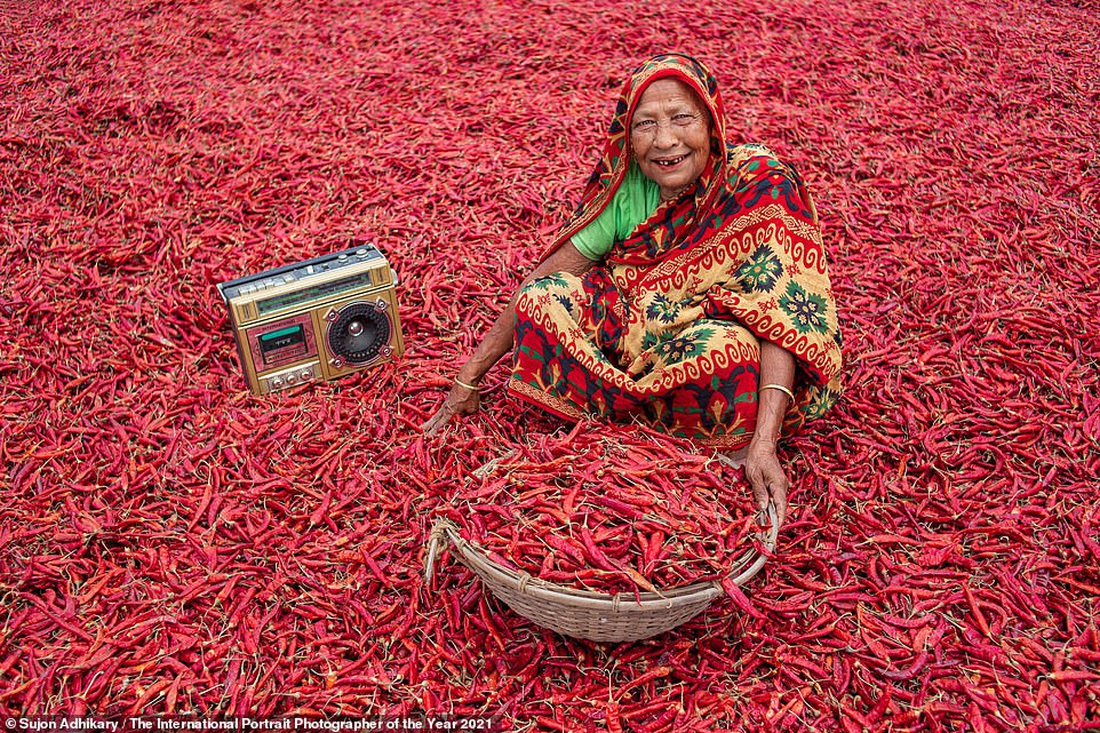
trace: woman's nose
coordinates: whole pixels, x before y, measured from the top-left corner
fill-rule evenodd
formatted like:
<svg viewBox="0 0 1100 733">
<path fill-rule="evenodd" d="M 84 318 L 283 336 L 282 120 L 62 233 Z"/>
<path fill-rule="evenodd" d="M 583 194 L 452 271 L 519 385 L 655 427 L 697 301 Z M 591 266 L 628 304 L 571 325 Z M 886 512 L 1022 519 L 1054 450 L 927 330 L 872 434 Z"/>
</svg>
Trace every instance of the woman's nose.
<svg viewBox="0 0 1100 733">
<path fill-rule="evenodd" d="M 677 142 L 677 138 L 673 131 L 671 123 L 658 124 L 654 141 L 654 145 L 660 148 L 666 148 L 674 146 Z"/>
</svg>

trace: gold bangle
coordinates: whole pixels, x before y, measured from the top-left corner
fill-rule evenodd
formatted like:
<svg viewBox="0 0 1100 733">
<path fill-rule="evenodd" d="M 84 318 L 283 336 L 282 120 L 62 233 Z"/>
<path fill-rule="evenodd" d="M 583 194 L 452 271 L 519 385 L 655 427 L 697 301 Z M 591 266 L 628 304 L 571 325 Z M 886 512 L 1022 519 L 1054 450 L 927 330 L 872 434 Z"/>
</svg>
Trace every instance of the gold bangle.
<svg viewBox="0 0 1100 733">
<path fill-rule="evenodd" d="M 795 397 L 794 393 L 788 388 L 780 384 L 773 383 L 761 386 L 758 391 L 762 391 L 768 389 L 775 389 L 783 392 L 787 394 L 789 398 L 793 401 Z"/>
<path fill-rule="evenodd" d="M 466 383 L 462 381 L 456 376 L 453 381 L 458 385 L 472 391 L 477 392 L 481 390 L 480 386 L 472 385 Z"/>
</svg>

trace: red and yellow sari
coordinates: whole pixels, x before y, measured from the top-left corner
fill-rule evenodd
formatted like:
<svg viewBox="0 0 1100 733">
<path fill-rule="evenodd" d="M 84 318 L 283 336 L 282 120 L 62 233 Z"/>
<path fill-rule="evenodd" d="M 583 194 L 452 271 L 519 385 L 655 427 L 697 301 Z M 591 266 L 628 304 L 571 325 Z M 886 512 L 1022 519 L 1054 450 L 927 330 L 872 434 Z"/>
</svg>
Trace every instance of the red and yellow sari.
<svg viewBox="0 0 1100 733">
<path fill-rule="evenodd" d="M 714 77 L 693 58 L 664 54 L 648 61 L 631 75 L 618 102 L 601 161 L 590 178 L 580 205 L 554 242 L 547 256 L 595 219 L 611 201 L 630 164 L 629 120 L 648 83 L 669 76 L 688 84 L 708 107 L 713 124 L 712 151 L 704 173 L 686 193 L 660 207 L 625 240 L 616 243 L 605 260 L 580 278 L 561 272 L 532 281 L 522 292 L 517 303 L 513 372 L 509 392 L 567 418 L 600 417 L 618 421 L 638 420 L 665 432 L 719 448 L 739 448 L 752 438 L 756 422 L 760 339 L 768 339 L 796 356 L 796 393 L 783 425 L 787 432 L 824 413 L 840 395 L 841 342 L 820 231 L 810 197 L 794 170 L 759 145 L 725 145 L 723 111 Z"/>
</svg>

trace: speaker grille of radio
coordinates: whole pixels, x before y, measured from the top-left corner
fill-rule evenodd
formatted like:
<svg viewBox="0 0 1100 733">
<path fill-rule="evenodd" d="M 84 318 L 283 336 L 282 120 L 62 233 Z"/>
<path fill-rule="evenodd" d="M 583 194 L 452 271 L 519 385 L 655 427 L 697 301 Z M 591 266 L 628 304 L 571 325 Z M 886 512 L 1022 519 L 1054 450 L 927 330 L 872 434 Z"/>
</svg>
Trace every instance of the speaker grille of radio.
<svg viewBox="0 0 1100 733">
<path fill-rule="evenodd" d="M 397 278 L 383 254 L 372 244 L 360 244 L 350 249 L 222 283 L 216 286 L 227 306 L 245 378 L 252 392 L 260 394 L 283 390 L 314 381 L 328 381 L 398 358 L 405 352 L 395 293 Z"/>
</svg>

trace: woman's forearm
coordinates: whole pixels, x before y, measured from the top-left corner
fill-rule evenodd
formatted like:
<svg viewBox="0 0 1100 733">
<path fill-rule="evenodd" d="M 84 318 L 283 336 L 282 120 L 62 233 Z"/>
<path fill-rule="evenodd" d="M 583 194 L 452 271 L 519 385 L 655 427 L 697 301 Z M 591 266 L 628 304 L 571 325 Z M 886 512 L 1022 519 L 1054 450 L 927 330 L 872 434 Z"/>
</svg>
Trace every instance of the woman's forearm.
<svg viewBox="0 0 1100 733">
<path fill-rule="evenodd" d="M 758 393 L 757 419 L 754 439 L 774 445 L 777 441 L 789 400 L 789 396 L 780 389 L 760 389 Z M 795 371 L 795 361 L 793 355 L 778 345 L 765 340 L 760 340 L 760 370 L 759 387 L 774 384 L 793 390 Z"/>
<path fill-rule="evenodd" d="M 507 306 L 497 318 L 476 348 L 459 370 L 457 375 L 458 379 L 469 384 L 475 384 L 513 347 L 514 313 L 519 291 L 510 299 Z"/>
<path fill-rule="evenodd" d="M 793 355 L 774 343 L 760 340 L 760 365 L 756 428 L 748 447 L 745 465 L 745 475 L 749 482 L 758 507 L 765 512 L 770 503 L 775 509 L 778 526 L 785 521 L 788 509 L 787 494 L 790 484 L 777 457 L 777 442 L 789 401 L 787 393 L 780 389 L 762 389 L 767 385 L 778 385 L 786 389 L 792 389 L 795 375 L 795 361 Z"/>
<path fill-rule="evenodd" d="M 458 379 L 469 384 L 476 384 L 513 346 L 515 322 L 515 308 L 521 291 L 533 280 L 551 273 L 564 271 L 580 276 L 592 267 L 593 262 L 580 253 L 571 242 L 567 242 L 549 257 L 537 266 L 515 291 L 506 307 L 496 320 L 457 374 Z"/>
</svg>

